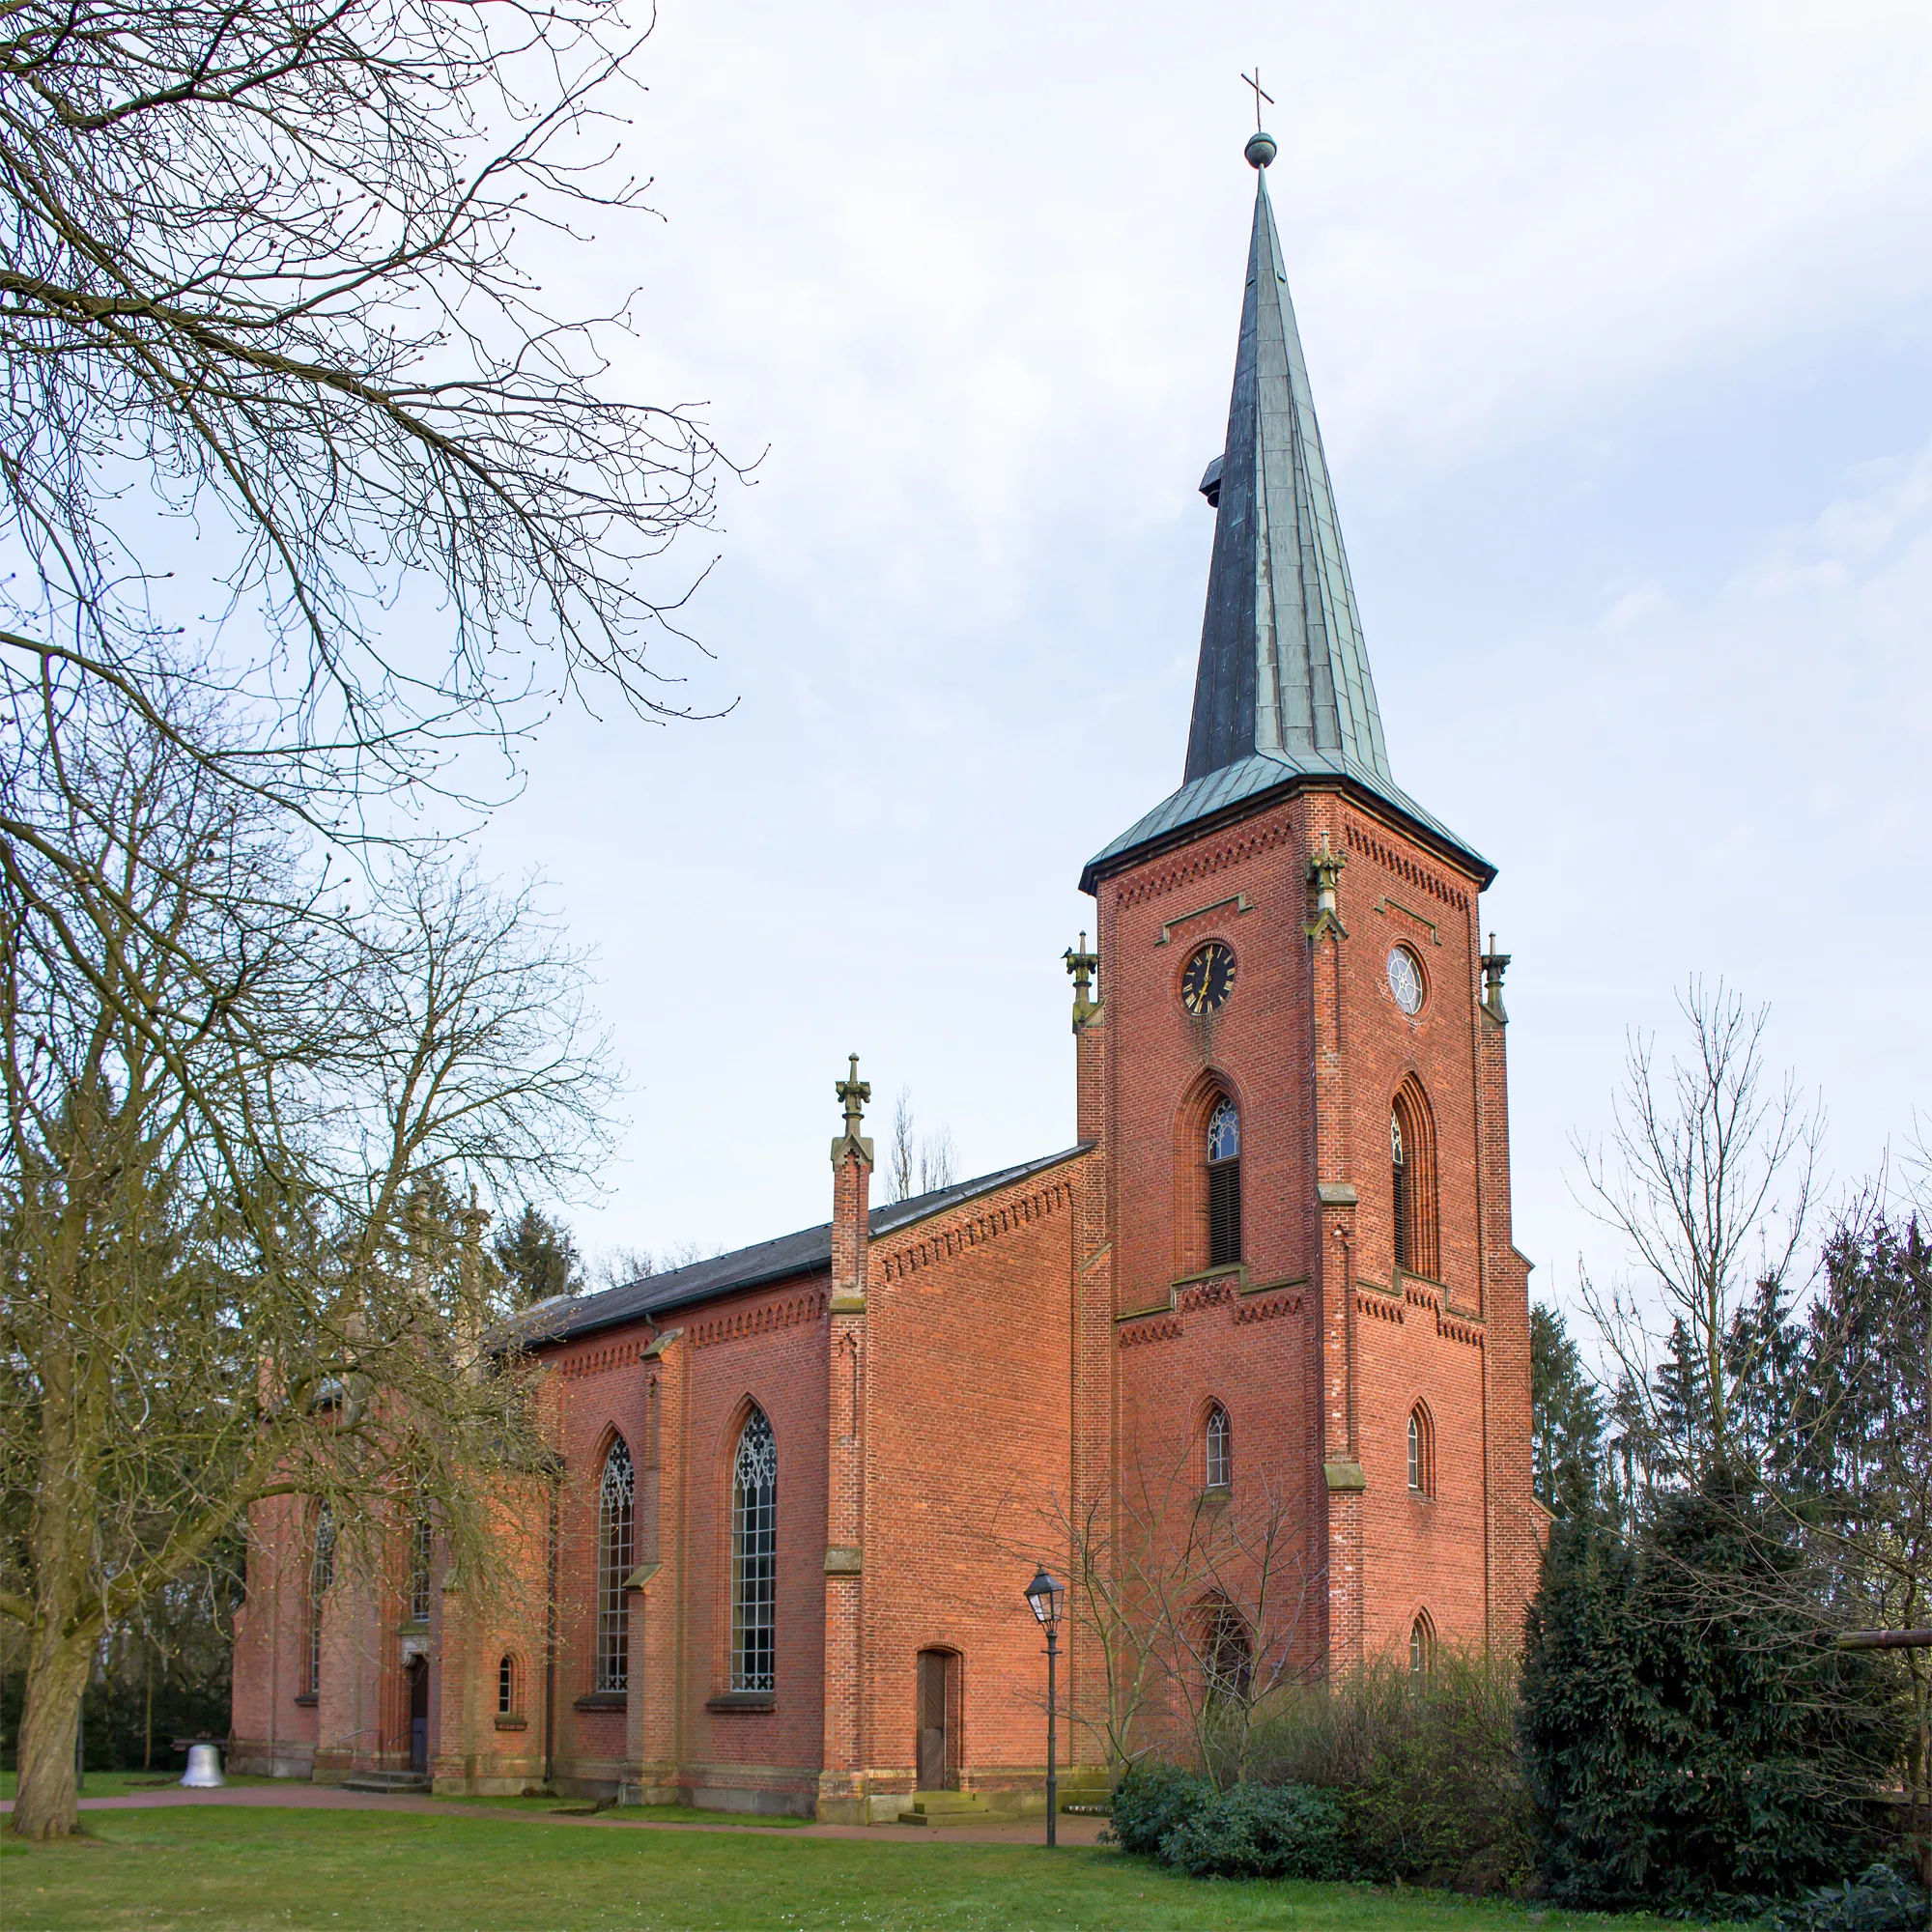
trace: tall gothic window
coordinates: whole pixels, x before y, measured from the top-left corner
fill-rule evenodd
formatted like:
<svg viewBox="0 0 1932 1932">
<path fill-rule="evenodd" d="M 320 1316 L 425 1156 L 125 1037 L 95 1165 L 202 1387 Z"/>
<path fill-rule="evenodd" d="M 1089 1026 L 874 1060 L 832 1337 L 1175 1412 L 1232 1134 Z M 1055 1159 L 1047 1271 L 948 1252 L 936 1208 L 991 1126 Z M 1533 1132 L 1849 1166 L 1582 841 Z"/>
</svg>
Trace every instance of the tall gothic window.
<svg viewBox="0 0 1932 1932">
<path fill-rule="evenodd" d="M 628 1597 L 623 1584 L 634 1567 L 634 1470 L 627 1444 L 620 1435 L 613 1441 L 605 1461 L 599 1491 L 596 1660 L 596 1689 L 601 1691 L 622 1691 L 628 1690 Z"/>
<path fill-rule="evenodd" d="M 311 1696 L 319 1694 L 321 1671 L 323 1608 L 326 1595 L 333 1580 L 335 1531 L 331 1505 L 325 1499 L 316 1511 L 308 1595 L 306 1672 L 304 1690 Z"/>
<path fill-rule="evenodd" d="M 1209 1489 L 1228 1489 L 1232 1483 L 1232 1447 L 1230 1419 L 1224 1407 L 1217 1401 L 1209 1408 L 1205 1435 L 1206 1446 L 1206 1486 Z"/>
<path fill-rule="evenodd" d="M 732 1510 L 732 1636 L 730 1689 L 735 1691 L 770 1691 L 775 1689 L 776 1445 L 769 1420 L 761 1409 L 753 1408 L 741 1433 L 733 1472 Z"/>
<path fill-rule="evenodd" d="M 1241 1256 L 1240 1135 L 1238 1111 L 1233 1100 L 1224 1096 L 1216 1103 L 1208 1119 L 1206 1140 L 1208 1219 L 1208 1266 L 1213 1267 L 1238 1263 Z"/>
<path fill-rule="evenodd" d="M 412 1623 L 428 1624 L 431 1615 L 434 1523 L 428 1503 L 418 1502 L 411 1510 L 408 1591 L 408 1617 Z"/>
<path fill-rule="evenodd" d="M 499 1659 L 497 1689 L 497 1715 L 512 1716 L 519 1713 L 520 1691 L 516 1660 L 511 1654 L 505 1653 Z"/>
</svg>

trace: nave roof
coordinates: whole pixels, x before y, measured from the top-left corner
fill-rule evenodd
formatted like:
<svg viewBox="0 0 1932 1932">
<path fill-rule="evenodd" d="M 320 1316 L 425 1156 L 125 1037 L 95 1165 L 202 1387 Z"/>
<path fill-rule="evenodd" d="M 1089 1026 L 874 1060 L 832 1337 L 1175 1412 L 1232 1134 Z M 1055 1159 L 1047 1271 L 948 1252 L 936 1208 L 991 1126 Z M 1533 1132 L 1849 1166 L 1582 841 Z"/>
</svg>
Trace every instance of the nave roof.
<svg viewBox="0 0 1932 1932">
<path fill-rule="evenodd" d="M 546 1303 L 526 1312 L 517 1321 L 517 1339 L 526 1347 L 542 1347 L 647 1318 L 655 1322 L 664 1315 L 734 1293 L 796 1277 L 830 1272 L 832 1249 L 830 1222 L 643 1278 L 597 1293 Z M 1092 1143 L 1082 1143 L 1066 1150 L 869 1210 L 869 1235 L 874 1241 L 1087 1152 Z"/>
</svg>

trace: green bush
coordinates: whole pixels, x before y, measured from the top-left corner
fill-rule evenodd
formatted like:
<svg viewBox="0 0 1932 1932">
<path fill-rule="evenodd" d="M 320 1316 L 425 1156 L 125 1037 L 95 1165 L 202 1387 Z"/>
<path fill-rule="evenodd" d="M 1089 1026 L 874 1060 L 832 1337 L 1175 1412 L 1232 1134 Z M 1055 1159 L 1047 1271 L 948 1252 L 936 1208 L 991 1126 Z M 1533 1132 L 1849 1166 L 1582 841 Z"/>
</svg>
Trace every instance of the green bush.
<svg viewBox="0 0 1932 1932">
<path fill-rule="evenodd" d="M 1207 1778 L 1168 1763 L 1143 1760 L 1127 1768 L 1117 1785 L 1112 1799 L 1111 1838 L 1125 1852 L 1158 1858 L 1164 1838 L 1213 1795 L 1213 1786 Z"/>
<path fill-rule="evenodd" d="M 1747 1493 L 1719 1485 L 1662 1499 L 1643 1539 L 1633 1545 L 1603 1524 L 1573 1519 L 1554 1525 L 1531 1619 L 1523 1680 L 1522 1733 L 1540 1823 L 1540 1861 L 1560 1903 L 1595 1907 L 1736 1912 L 1838 1879 L 1872 1856 L 1866 1802 L 1896 1758 L 1902 1737 L 1891 1672 L 1881 1659 L 1835 1653 L 1784 1545 L 1752 1516 Z"/>
<path fill-rule="evenodd" d="M 1516 1736 L 1516 1686 L 1513 1671 L 1479 1656 L 1443 1648 L 1421 1682 L 1413 1681 L 1405 1660 L 1383 1657 L 1333 1683 L 1282 1694 L 1258 1713 L 1248 1748 L 1249 1776 L 1270 1785 L 1311 1785 L 1332 1793 L 1342 1808 L 1346 1859 L 1352 1875 L 1379 1882 L 1428 1883 L 1474 1891 L 1521 1890 L 1534 1879 L 1534 1816 Z"/>
<path fill-rule="evenodd" d="M 1888 1864 L 1876 1863 L 1855 1878 L 1832 1888 L 1819 1889 L 1801 1901 L 1778 1910 L 1770 1920 L 1775 1932 L 1921 1932 L 1927 1923 L 1928 1904 L 1926 1891 Z"/>
<path fill-rule="evenodd" d="M 1158 1848 L 1161 1861 L 1198 1878 L 1336 1879 L 1349 1875 L 1342 1807 L 1331 1794 L 1300 1786 L 1278 1787 L 1242 1783 L 1217 1795 L 1208 1795 L 1164 1835 Z"/>
</svg>

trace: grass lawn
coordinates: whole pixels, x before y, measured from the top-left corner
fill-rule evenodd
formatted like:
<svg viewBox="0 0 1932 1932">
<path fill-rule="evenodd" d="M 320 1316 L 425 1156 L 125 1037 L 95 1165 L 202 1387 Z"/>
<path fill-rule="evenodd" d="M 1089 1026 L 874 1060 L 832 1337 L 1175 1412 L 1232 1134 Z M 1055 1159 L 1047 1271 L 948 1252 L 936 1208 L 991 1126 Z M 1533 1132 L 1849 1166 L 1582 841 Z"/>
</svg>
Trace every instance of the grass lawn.
<svg viewBox="0 0 1932 1932">
<path fill-rule="evenodd" d="M 674 1804 L 606 1806 L 594 1814 L 611 1820 L 751 1827 L 761 1829 L 799 1829 L 812 1822 L 804 1818 L 720 1811 Z M 592 1812 L 592 1802 L 586 1799 L 514 1795 L 482 1797 L 444 1792 L 434 1796 L 453 1804 L 541 1815 L 581 1816 Z"/>
<path fill-rule="evenodd" d="M 1649 1923 L 1457 1900 L 1441 1894 L 1293 1884 L 1206 1884 L 1165 1875 L 1108 1850 L 952 1843 L 916 1844 L 605 1830 L 515 1819 L 213 1807 L 93 1814 L 87 1838 L 38 1848 L 0 1838 L 0 1888 L 7 1932 L 257 1932 L 260 1927 L 323 1932 L 786 1932 L 861 1928 L 873 1932 L 1526 1932 L 1529 1926 L 1605 1931 Z"/>
<path fill-rule="evenodd" d="M 171 1771 L 165 1758 L 151 1771 L 94 1771 L 88 1773 L 80 1795 L 84 1798 L 121 1797 L 143 1790 L 178 1783 L 185 1768 L 185 1758 L 176 1758 Z M 0 1800 L 11 1801 L 16 1796 L 17 1773 L 0 1770 Z M 265 1778 L 231 1776 L 226 1779 L 231 1784 L 255 1784 L 272 1781 Z"/>
</svg>

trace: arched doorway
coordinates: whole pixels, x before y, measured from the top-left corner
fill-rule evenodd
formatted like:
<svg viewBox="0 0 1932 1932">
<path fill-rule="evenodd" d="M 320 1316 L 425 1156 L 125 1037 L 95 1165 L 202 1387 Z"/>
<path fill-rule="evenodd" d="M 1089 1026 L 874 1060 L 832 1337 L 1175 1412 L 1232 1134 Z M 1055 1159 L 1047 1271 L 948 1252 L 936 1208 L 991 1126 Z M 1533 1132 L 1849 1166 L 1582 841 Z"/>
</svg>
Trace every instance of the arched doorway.
<svg viewBox="0 0 1932 1932">
<path fill-rule="evenodd" d="M 426 1775 L 428 1770 L 429 1694 L 429 1666 L 426 1659 L 419 1655 L 411 1660 L 407 1671 L 410 1719 L 409 1726 L 409 1767 L 412 1772 Z"/>
<path fill-rule="evenodd" d="M 918 1788 L 924 1791 L 952 1789 L 957 1783 L 956 1713 L 958 1681 L 958 1658 L 954 1652 L 927 1649 L 918 1654 L 917 1711 Z"/>
</svg>

